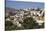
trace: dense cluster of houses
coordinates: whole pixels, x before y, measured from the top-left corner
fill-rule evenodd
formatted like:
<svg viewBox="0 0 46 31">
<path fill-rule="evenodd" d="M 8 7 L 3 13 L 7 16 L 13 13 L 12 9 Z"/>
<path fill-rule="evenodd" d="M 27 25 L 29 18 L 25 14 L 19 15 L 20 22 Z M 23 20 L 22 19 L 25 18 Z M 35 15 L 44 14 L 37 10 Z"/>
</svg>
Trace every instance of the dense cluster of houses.
<svg viewBox="0 0 46 31">
<path fill-rule="evenodd" d="M 6 21 L 11 21 L 13 24 L 18 26 L 19 27 L 23 26 L 18 22 L 24 23 L 23 22 L 23 20 L 27 17 L 33 17 L 36 21 L 36 23 L 40 24 L 38 25 L 42 25 L 43 22 L 44 24 L 44 10 L 42 9 L 19 9 L 15 10 L 15 12 L 11 15 L 8 13 L 6 13 Z M 11 11 L 11 13 L 12 13 L 12 12 Z"/>
</svg>

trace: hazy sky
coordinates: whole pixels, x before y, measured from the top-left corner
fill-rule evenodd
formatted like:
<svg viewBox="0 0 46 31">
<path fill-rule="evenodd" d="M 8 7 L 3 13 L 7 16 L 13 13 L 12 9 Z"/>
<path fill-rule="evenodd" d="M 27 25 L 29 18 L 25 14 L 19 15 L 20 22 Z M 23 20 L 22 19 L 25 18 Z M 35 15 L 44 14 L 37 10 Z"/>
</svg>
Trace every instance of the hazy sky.
<svg viewBox="0 0 46 31">
<path fill-rule="evenodd" d="M 6 3 L 6 7 L 18 8 L 44 8 L 44 3 L 38 2 L 27 2 L 15 1 L 9 1 L 7 0 Z"/>
</svg>

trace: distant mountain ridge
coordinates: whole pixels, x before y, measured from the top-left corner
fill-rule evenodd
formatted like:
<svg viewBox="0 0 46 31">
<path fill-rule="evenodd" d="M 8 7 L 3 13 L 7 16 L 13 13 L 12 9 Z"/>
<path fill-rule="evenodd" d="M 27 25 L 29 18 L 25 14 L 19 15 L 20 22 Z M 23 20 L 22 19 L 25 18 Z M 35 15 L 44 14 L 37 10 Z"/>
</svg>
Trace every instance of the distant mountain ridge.
<svg viewBox="0 0 46 31">
<path fill-rule="evenodd" d="M 13 12 L 14 14 L 15 10 L 14 8 L 6 7 L 5 10 L 5 12 L 9 13 L 7 12 Z"/>
</svg>

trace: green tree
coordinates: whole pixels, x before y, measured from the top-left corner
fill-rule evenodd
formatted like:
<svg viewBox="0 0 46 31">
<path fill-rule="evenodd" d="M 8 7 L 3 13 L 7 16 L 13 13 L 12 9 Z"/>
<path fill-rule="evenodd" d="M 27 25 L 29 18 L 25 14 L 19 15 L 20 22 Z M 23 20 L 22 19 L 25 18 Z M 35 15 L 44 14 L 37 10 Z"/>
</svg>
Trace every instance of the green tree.
<svg viewBox="0 0 46 31">
<path fill-rule="evenodd" d="M 23 23 L 24 29 L 29 29 L 38 28 L 38 23 L 35 23 L 35 21 L 32 17 L 28 17 L 26 19 L 25 18 Z"/>
</svg>

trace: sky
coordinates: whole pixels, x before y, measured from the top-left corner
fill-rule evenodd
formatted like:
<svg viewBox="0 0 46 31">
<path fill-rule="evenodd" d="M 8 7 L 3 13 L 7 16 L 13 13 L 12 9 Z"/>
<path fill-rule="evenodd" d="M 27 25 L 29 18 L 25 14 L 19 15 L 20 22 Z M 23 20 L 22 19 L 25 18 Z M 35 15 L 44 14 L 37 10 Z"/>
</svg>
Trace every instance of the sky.
<svg viewBox="0 0 46 31">
<path fill-rule="evenodd" d="M 11 1 L 7 0 L 6 3 L 6 7 L 17 8 L 44 8 L 44 3 L 38 2 L 30 2 L 18 1 Z"/>
</svg>

